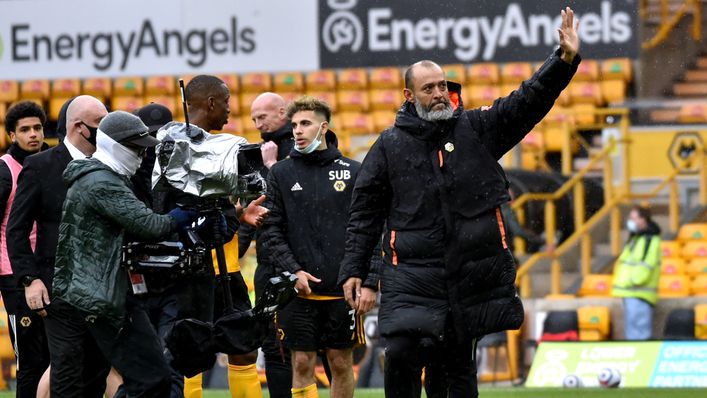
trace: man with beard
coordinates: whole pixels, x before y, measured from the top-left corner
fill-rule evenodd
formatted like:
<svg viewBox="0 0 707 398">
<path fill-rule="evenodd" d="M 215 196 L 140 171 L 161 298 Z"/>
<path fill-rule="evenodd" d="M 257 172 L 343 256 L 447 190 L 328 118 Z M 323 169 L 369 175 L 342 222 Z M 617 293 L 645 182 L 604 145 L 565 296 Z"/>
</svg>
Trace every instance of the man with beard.
<svg viewBox="0 0 707 398">
<path fill-rule="evenodd" d="M 354 191 L 347 234 L 346 253 L 340 274 L 347 300 L 354 302 L 351 292 L 357 290 L 365 278 L 372 249 L 379 240 L 384 227 L 384 263 L 381 280 L 382 302 L 379 317 L 380 333 L 386 339 L 385 390 L 387 398 L 419 396 L 420 368 L 431 360 L 438 362 L 445 377 L 446 395 L 450 397 L 478 397 L 474 352 L 477 339 L 487 334 L 520 327 L 524 317 L 522 304 L 515 288 L 515 263 L 508 247 L 500 206 L 509 200 L 507 178 L 497 161 L 513 147 L 544 117 L 576 71 L 581 58 L 577 54 L 579 45 L 573 11 L 568 8 L 562 11 L 562 24 L 559 30 L 560 47 L 533 76 L 507 97 L 496 100 L 490 108 L 463 110 L 459 85 L 445 80 L 443 69 L 431 61 L 419 61 L 405 72 L 405 103 L 398 112 L 394 126 L 382 133 L 364 160 Z"/>
</svg>

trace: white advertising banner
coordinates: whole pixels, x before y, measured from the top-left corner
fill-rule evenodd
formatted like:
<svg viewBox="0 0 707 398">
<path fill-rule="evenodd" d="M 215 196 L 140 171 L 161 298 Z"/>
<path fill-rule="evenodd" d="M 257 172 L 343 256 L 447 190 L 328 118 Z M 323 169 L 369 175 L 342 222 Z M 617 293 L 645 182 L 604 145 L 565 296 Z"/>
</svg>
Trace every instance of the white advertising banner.
<svg viewBox="0 0 707 398">
<path fill-rule="evenodd" d="M 262 1 L 230 0 L 132 0 L 110 1 L 88 0 L 25 0 L 21 1 L 0 1 L 0 79 L 17 79 L 110 76 L 172 74 L 224 73 L 228 72 L 312 70 L 319 68 L 319 55 L 317 31 L 317 0 L 270 0 Z"/>
</svg>

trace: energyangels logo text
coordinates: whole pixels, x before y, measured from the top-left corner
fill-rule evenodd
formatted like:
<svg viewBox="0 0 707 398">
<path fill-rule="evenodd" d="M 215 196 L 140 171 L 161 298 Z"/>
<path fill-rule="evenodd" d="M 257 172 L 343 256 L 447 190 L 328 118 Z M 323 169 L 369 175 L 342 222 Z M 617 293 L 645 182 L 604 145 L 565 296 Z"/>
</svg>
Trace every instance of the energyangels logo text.
<svg viewBox="0 0 707 398">
<path fill-rule="evenodd" d="M 469 62 L 476 59 L 491 60 L 498 49 L 517 43 L 529 47 L 544 45 L 551 46 L 558 42 L 557 28 L 561 25 L 561 15 L 537 14 L 527 15 L 523 10 L 520 3 L 509 3 L 503 15 L 470 17 L 422 18 L 418 20 L 395 18 L 393 7 L 368 8 L 365 17 L 365 25 L 353 11 L 359 0 L 328 0 L 327 5 L 332 11 L 322 25 L 322 40 L 327 50 L 335 54 L 343 48 L 348 48 L 352 52 L 364 51 L 377 52 L 408 50 L 440 50 L 453 47 L 455 56 L 461 61 Z M 577 16 L 583 22 L 579 34 L 583 44 L 619 44 L 628 42 L 632 37 L 632 17 L 626 12 L 612 10 L 612 2 L 605 0 L 600 3 L 599 12 L 588 12 Z M 362 48 L 365 39 L 368 48 Z"/>
<path fill-rule="evenodd" d="M 154 56 L 160 58 L 175 57 L 183 58 L 188 65 L 195 68 L 203 66 L 211 55 L 236 54 L 250 54 L 256 50 L 256 33 L 253 27 L 240 26 L 236 16 L 231 16 L 228 25 L 206 29 L 170 29 L 156 30 L 151 20 L 147 19 L 143 20 L 138 29 L 131 31 L 103 31 L 50 34 L 33 30 L 40 28 L 27 23 L 18 23 L 10 26 L 10 39 L 7 45 L 8 56 L 13 63 L 31 63 L 53 61 L 89 60 L 97 71 L 105 71 L 117 66 L 121 71 L 126 69 L 132 60 L 145 56 Z M 2 37 L 0 37 L 0 60 L 2 60 L 3 50 Z"/>
</svg>

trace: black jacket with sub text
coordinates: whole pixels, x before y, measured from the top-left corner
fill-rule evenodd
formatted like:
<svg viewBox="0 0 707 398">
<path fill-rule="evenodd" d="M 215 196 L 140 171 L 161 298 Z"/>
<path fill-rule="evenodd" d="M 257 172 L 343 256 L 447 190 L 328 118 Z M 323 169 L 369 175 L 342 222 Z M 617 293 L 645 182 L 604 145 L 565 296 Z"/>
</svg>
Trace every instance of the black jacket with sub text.
<svg viewBox="0 0 707 398">
<path fill-rule="evenodd" d="M 294 273 L 302 269 L 323 281 L 309 284 L 314 294 L 343 297 L 343 292 L 337 285 L 340 263 L 344 256 L 345 236 L 351 196 L 360 166 L 358 162 L 344 157 L 336 147 L 336 136 L 329 131 L 326 135 L 328 149 L 305 155 L 292 151 L 290 158 L 279 162 L 269 172 L 267 199 L 264 206 L 271 210 L 262 230 L 262 246 L 276 270 Z M 377 278 L 374 271 L 365 283 L 367 287 L 376 288 Z"/>
</svg>

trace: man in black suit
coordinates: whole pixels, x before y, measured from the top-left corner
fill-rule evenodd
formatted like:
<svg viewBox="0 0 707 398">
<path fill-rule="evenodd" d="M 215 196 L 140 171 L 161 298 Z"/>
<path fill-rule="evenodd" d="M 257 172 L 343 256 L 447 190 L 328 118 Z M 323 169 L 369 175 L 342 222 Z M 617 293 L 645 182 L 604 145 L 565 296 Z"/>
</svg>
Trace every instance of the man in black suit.
<svg viewBox="0 0 707 398">
<path fill-rule="evenodd" d="M 24 296 L 29 308 L 43 316 L 47 315 L 46 307 L 50 304 L 49 300 L 54 270 L 54 262 L 63 205 L 67 190 L 62 179 L 62 173 L 71 160 L 88 157 L 95 151 L 95 140 L 98 123 L 107 113 L 105 105 L 95 98 L 88 96 L 80 96 L 75 98 L 67 108 L 66 115 L 66 137 L 58 146 L 29 157 L 25 160 L 23 169 L 19 176 L 16 195 L 10 214 L 7 231 L 8 251 L 13 271 L 24 288 Z M 19 355 L 31 357 L 43 356 L 47 358 L 46 345 L 38 343 L 46 341 L 45 327 L 41 317 L 35 317 L 30 327 L 34 328 L 34 335 L 38 342 L 35 352 L 23 352 Z M 105 386 L 105 373 L 96 379 L 95 394 L 86 393 L 82 396 L 102 396 Z M 30 243 L 30 233 L 35 222 L 37 227 L 36 249 L 33 253 Z"/>
</svg>

